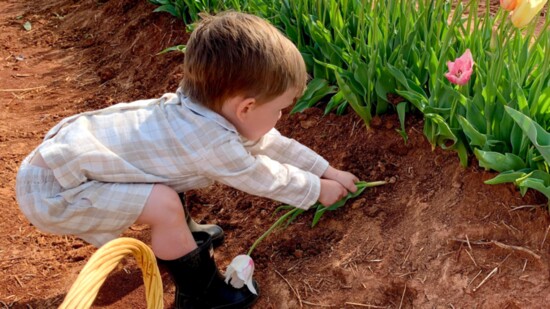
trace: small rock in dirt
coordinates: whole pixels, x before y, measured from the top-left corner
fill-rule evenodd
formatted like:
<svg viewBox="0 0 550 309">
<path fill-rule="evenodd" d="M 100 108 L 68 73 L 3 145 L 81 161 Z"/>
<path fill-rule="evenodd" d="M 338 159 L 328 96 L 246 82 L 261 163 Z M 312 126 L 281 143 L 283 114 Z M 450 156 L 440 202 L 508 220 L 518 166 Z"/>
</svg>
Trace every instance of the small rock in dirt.
<svg viewBox="0 0 550 309">
<path fill-rule="evenodd" d="M 377 161 L 377 166 L 382 173 L 384 173 L 386 170 L 385 164 L 379 161 L 378 163 Z"/>
<path fill-rule="evenodd" d="M 305 129 L 308 129 L 315 126 L 317 122 L 313 119 L 308 119 L 300 122 L 300 126 Z"/>
<path fill-rule="evenodd" d="M 364 198 L 360 198 L 362 199 L 359 199 L 353 202 L 353 204 L 351 206 L 352 209 L 357 209 L 361 207 L 365 204 L 366 200 Z"/>
<path fill-rule="evenodd" d="M 396 250 L 394 251 L 400 252 L 404 250 L 404 245 L 401 243 L 396 243 L 394 249 Z"/>
<path fill-rule="evenodd" d="M 381 211 L 381 210 L 378 206 L 374 205 L 372 206 L 368 206 L 365 208 L 365 212 L 366 216 L 373 218 L 377 216 Z"/>
<path fill-rule="evenodd" d="M 382 123 L 382 119 L 377 115 L 373 117 L 370 123 L 371 126 L 375 128 L 376 128 L 380 127 Z"/>
<path fill-rule="evenodd" d="M 113 69 L 108 67 L 100 70 L 97 74 L 101 81 L 101 82 L 105 82 L 114 78 L 115 77 L 115 73 Z"/>
<path fill-rule="evenodd" d="M 403 142 L 405 141 L 397 141 L 389 146 L 389 151 L 393 154 L 404 156 L 408 154 L 409 149 L 405 143 Z"/>
<path fill-rule="evenodd" d="M 71 246 L 71 248 L 76 249 L 80 248 L 86 245 L 82 244 L 84 243 L 77 242 L 75 244 L 74 242 Z"/>
<path fill-rule="evenodd" d="M 82 261 L 86 259 L 86 256 L 77 254 L 78 255 L 71 255 L 66 258 L 71 262 L 77 262 Z"/>
<path fill-rule="evenodd" d="M 82 43 L 81 47 L 88 48 L 86 47 L 90 47 L 95 44 L 95 43 L 94 39 L 90 38 L 87 39 L 82 42 Z"/>
</svg>

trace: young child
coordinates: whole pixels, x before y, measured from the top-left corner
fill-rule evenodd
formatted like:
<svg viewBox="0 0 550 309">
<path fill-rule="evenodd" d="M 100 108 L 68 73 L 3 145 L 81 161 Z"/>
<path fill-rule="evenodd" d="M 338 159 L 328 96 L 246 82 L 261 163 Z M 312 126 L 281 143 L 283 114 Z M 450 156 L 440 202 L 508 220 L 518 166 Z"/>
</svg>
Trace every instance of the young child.
<svg viewBox="0 0 550 309">
<path fill-rule="evenodd" d="M 118 104 L 101 110 L 82 113 L 63 120 L 48 132 L 43 141 L 22 163 L 17 176 L 17 199 L 23 213 L 40 230 L 58 234 L 73 234 L 98 247 L 117 237 L 133 223 L 148 224 L 151 229 L 151 246 L 160 263 L 165 264 L 176 286 L 175 308 L 241 308 L 250 306 L 258 297 L 245 288 L 237 289 L 225 284 L 211 255 L 212 236 L 219 238 L 222 231 L 218 226 L 202 227 L 187 219 L 178 193 L 207 186 L 216 181 L 254 195 L 261 196 L 306 209 L 318 201 L 328 206 L 342 198 L 350 191 L 356 192 L 356 176 L 329 166 L 327 161 L 310 149 L 294 140 L 282 136 L 274 127 L 284 109 L 293 104 L 306 88 L 307 75 L 304 62 L 297 48 L 271 24 L 256 16 L 234 12 L 227 12 L 212 16 L 205 16 L 199 23 L 188 41 L 184 64 L 184 77 L 177 92 L 165 94 L 161 98 Z"/>
</svg>

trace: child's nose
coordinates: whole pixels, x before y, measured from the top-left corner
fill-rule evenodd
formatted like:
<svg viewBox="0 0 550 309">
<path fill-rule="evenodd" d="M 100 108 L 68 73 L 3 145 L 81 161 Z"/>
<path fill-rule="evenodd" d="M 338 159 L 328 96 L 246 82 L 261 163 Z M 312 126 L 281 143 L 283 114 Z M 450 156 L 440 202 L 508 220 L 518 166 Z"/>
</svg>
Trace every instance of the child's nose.
<svg viewBox="0 0 550 309">
<path fill-rule="evenodd" d="M 282 111 L 280 111 L 279 114 L 278 118 L 279 120 L 282 116 Z"/>
</svg>

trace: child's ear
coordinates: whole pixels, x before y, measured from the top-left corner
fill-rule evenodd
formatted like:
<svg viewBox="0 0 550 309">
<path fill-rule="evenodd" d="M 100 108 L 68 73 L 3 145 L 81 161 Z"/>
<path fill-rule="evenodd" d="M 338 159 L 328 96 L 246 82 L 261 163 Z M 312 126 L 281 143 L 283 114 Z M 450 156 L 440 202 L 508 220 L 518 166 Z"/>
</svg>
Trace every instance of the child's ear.
<svg viewBox="0 0 550 309">
<path fill-rule="evenodd" d="M 236 115 L 239 121 L 245 121 L 250 114 L 251 111 L 255 108 L 256 100 L 253 98 L 244 98 L 237 104 Z"/>
</svg>

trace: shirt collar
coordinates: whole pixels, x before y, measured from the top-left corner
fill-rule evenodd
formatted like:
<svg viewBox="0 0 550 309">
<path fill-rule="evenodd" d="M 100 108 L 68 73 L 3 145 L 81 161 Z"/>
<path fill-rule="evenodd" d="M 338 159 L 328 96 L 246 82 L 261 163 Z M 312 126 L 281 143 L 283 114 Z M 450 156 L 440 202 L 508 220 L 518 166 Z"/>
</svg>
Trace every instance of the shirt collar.
<svg viewBox="0 0 550 309">
<path fill-rule="evenodd" d="M 219 114 L 204 106 L 200 104 L 194 102 L 185 94 L 183 92 L 181 88 L 178 88 L 177 93 L 181 103 L 190 110 L 194 113 L 201 116 L 214 121 L 221 126 L 227 130 L 235 133 L 239 135 L 236 129 L 229 121 Z"/>
</svg>

